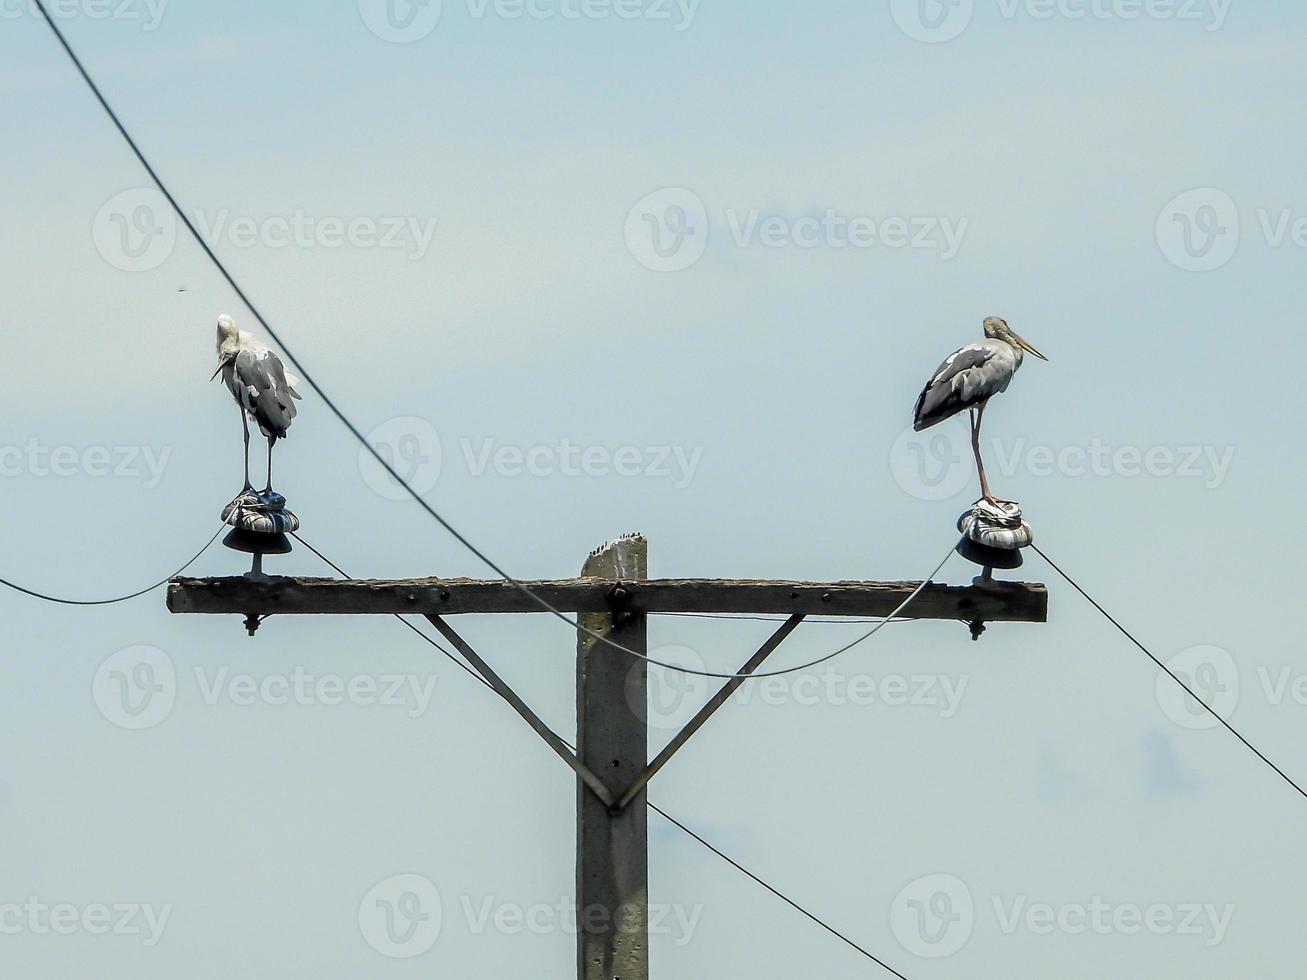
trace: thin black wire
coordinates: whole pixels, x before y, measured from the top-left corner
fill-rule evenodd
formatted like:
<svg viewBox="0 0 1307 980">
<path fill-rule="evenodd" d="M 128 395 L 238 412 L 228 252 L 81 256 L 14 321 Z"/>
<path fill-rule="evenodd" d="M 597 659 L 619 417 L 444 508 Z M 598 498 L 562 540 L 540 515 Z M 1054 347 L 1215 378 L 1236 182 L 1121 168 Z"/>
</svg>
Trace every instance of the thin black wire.
<svg viewBox="0 0 1307 980">
<path fill-rule="evenodd" d="M 658 616 L 742 622 L 748 621 L 781 623 L 787 621 L 789 617 L 760 615 L 700 613 L 692 612 L 655 612 L 647 615 Z M 868 625 L 881 622 L 875 619 L 853 619 L 806 617 L 804 624 L 821 625 Z M 908 617 L 888 620 L 887 626 L 918 621 Z"/>
<path fill-rule="evenodd" d="M 690 675 L 718 679 L 762 679 L 782 676 L 810 669 L 828 662 L 857 646 L 874 635 L 883 627 L 894 621 L 897 616 L 917 598 L 953 555 L 956 545 L 953 545 L 939 563 L 893 611 L 878 621 L 869 631 L 834 651 L 817 659 L 785 669 L 747 674 L 700 671 L 682 667 L 642 655 L 635 654 L 648 663 Z"/>
<path fill-rule="evenodd" d="M 1031 545 L 1035 552 L 1141 651 L 1226 729 L 1275 772 L 1303 798 L 1307 800 L 1307 794 L 1302 787 L 1264 754 L 1201 698 L 1173 671 L 1147 648 L 1058 565 L 1037 546 Z"/>
<path fill-rule="evenodd" d="M 393 613 L 393 617 L 437 649 L 474 680 L 494 693 L 494 688 L 473 669 L 440 643 L 401 615 Z M 296 532 L 290 532 L 293 537 L 333 570 L 348 580 L 351 576 Z"/>
<path fill-rule="evenodd" d="M 904 975 L 785 895 L 716 847 L 686 825 L 649 800 L 646 795 L 646 805 L 652 810 L 763 888 L 799 912 L 811 921 L 901 980 L 909 980 Z M 402 616 L 395 614 L 394 618 L 438 650 L 474 680 L 496 695 L 502 697 L 489 683 L 449 650 Z M 345 571 L 297 533 L 292 531 L 292 536 L 332 569 L 346 578 L 352 578 Z M 575 752 L 576 747 L 559 736 L 560 740 Z"/>
<path fill-rule="evenodd" d="M 25 587 L 0 577 L 0 584 L 23 594 L 43 601 L 72 606 L 98 606 L 109 605 L 130 600 L 146 594 L 164 585 L 187 569 L 205 553 L 224 529 L 226 525 L 222 525 L 193 557 L 173 573 L 161 580 L 145 588 L 127 595 L 109 599 L 91 600 L 76 600 L 53 596 Z"/>
<path fill-rule="evenodd" d="M 881 967 L 901 980 L 908 980 L 903 974 L 845 935 L 832 927 L 793 901 L 734 860 L 679 821 L 651 802 L 647 805 L 662 817 L 697 841 L 759 885 L 831 934 Z"/>
<path fill-rule="evenodd" d="M 563 613 L 511 575 L 443 517 L 409 485 L 326 393 L 282 338 L 264 317 L 196 228 L 142 151 L 85 67 L 46 8 L 44 0 L 33 0 L 62 48 L 137 159 L 193 238 L 230 287 L 274 342 L 279 346 L 307 384 L 316 392 L 326 406 L 399 486 L 461 545 L 502 578 L 536 602 L 542 609 L 570 626 L 630 656 L 687 674 L 718 678 L 730 678 L 738 676 L 695 671 L 669 664 L 663 664 L 586 628 L 578 620 Z M 863 641 L 865 636 L 836 652 L 835 656 Z M 793 672 L 816 664 L 809 664 L 784 673 Z"/>
<path fill-rule="evenodd" d="M 930 574 L 920 582 L 908 596 L 887 616 L 875 621 L 875 625 L 862 635 L 832 652 L 814 660 L 791 667 L 768 672 L 734 673 L 703 671 L 684 667 L 631 651 L 610 641 L 606 637 L 588 630 L 584 631 L 610 646 L 627 652 L 647 663 L 684 674 L 715 679 L 733 680 L 737 679 L 754 680 L 784 676 L 813 668 L 828 662 L 857 646 L 876 634 L 881 628 L 895 621 L 896 617 L 915 600 L 953 555 L 956 546 L 952 546 Z"/>
<path fill-rule="evenodd" d="M 85 67 L 46 8 L 44 0 L 33 0 L 64 51 L 138 161 L 196 242 L 229 286 L 262 327 L 297 369 L 303 381 L 315 391 L 327 407 L 354 437 L 398 484 L 434 519 L 465 548 L 496 573 L 529 595 L 546 610 L 573 626 L 585 630 L 578 623 L 553 607 L 508 573 L 453 526 L 423 499 L 398 473 L 327 394 L 281 336 L 269 323 L 199 232 L 140 148 Z"/>
</svg>

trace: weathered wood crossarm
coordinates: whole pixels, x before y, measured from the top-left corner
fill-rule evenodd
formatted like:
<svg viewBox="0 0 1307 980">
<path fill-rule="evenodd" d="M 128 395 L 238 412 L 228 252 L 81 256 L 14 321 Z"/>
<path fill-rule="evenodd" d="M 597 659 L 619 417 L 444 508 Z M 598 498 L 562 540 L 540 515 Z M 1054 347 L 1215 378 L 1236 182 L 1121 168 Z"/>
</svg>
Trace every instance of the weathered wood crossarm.
<svg viewBox="0 0 1307 980">
<path fill-rule="evenodd" d="M 412 614 L 445 616 L 462 614 L 546 612 L 538 602 L 515 584 L 502 580 L 442 579 L 370 580 L 280 577 L 261 580 L 230 578 L 178 578 L 168 586 L 168 608 L 175 613 L 226 614 Z M 652 579 L 622 583 L 626 593 L 620 608 L 635 613 L 693 612 L 876 617 L 890 614 L 917 587 L 917 582 L 842 582 L 822 583 L 766 580 Z M 995 582 L 985 586 L 928 585 L 902 615 L 908 618 L 1000 622 L 1046 622 L 1048 595 L 1043 584 Z M 595 613 L 612 611 L 612 580 L 580 578 L 521 583 L 555 609 L 567 613 Z"/>
</svg>

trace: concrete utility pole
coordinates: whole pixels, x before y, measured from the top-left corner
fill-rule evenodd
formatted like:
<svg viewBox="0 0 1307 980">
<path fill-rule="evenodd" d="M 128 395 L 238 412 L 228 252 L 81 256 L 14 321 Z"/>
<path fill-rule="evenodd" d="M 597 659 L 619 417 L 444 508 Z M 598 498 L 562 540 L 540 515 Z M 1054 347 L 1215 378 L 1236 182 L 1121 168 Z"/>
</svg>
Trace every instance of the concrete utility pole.
<svg viewBox="0 0 1307 980">
<path fill-rule="evenodd" d="M 736 673 L 752 675 L 808 615 L 878 617 L 889 615 L 919 586 L 917 582 L 807 582 L 691 579 L 653 580 L 647 578 L 647 541 L 631 534 L 593 551 L 577 579 L 524 582 L 531 594 L 505 580 L 435 579 L 369 581 L 287 577 L 183 578 L 170 583 L 167 608 L 176 613 L 241 614 L 251 623 L 266 615 L 357 614 L 422 615 L 577 774 L 578 980 L 649 980 L 647 784 L 746 680 L 731 678 L 651 763 L 647 752 L 647 665 L 629 652 L 646 653 L 648 614 L 672 612 L 783 614 L 789 616 Z M 457 615 L 547 612 L 533 594 L 560 612 L 578 615 L 576 683 L 577 699 L 577 753 L 547 726 L 443 617 Z M 1001 582 L 985 577 L 966 587 L 928 584 L 900 615 L 906 618 L 956 620 L 982 626 L 986 622 L 1046 622 L 1048 597 L 1043 585 Z"/>
<path fill-rule="evenodd" d="M 647 808 L 644 789 L 639 790 L 638 805 L 620 808 L 599 798 L 578 780 L 576 897 L 579 915 L 578 970 L 579 980 L 649 980 Z M 597 775 L 616 801 L 647 765 L 647 664 L 581 630 L 577 635 L 577 741 L 579 761 Z M 582 570 L 582 577 L 610 580 L 614 583 L 647 579 L 647 541 L 637 536 L 615 541 L 591 554 Z M 579 620 L 584 628 L 636 653 L 647 654 L 647 616 L 641 612 L 584 613 Z"/>
</svg>

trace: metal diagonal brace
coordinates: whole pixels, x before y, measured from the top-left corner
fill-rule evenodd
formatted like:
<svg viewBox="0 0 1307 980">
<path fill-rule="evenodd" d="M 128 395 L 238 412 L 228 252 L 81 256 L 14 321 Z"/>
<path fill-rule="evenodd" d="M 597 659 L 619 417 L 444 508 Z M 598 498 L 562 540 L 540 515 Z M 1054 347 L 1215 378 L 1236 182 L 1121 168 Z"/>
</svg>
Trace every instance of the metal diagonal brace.
<svg viewBox="0 0 1307 980">
<path fill-rule="evenodd" d="M 470 646 L 462 637 L 439 616 L 427 614 L 426 619 L 447 639 L 493 688 L 577 774 L 589 789 L 610 809 L 614 804 L 613 796 L 607 788 L 589 768 L 581 762 L 557 734 L 552 731 Z"/>
<path fill-rule="evenodd" d="M 719 691 L 684 727 L 634 781 L 613 808 L 616 813 L 624 810 L 651 780 L 747 679 L 744 675 L 730 679 Z M 806 616 L 802 614 L 795 614 L 783 623 L 738 672 L 742 675 L 752 674 L 798 626 Z"/>
</svg>

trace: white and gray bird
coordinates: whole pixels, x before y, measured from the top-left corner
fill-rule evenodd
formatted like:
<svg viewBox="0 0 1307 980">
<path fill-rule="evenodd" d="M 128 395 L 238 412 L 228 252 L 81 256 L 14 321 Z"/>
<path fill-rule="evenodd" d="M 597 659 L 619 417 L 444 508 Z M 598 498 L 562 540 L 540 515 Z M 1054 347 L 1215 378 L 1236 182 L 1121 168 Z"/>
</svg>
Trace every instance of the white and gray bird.
<svg viewBox="0 0 1307 980">
<path fill-rule="evenodd" d="M 986 339 L 963 347 L 947 358 L 921 393 L 914 409 L 914 429 L 920 431 L 964 411 L 969 411 L 972 446 L 984 500 L 1000 503 L 991 492 L 984 470 L 979 443 L 981 422 L 984 410 L 991 397 L 1006 390 L 1023 362 L 1025 351 L 1044 360 L 1049 360 L 1008 326 L 1002 318 L 991 315 L 982 322 Z"/>
<path fill-rule="evenodd" d="M 219 364 L 210 380 L 222 374 L 223 381 L 240 407 L 244 434 L 245 458 L 245 491 L 252 490 L 249 468 L 249 420 L 253 420 L 268 442 L 268 478 L 265 493 L 272 492 L 272 451 L 276 440 L 286 437 L 289 428 L 297 413 L 294 401 L 302 397 L 293 389 L 298 380 L 287 373 L 278 355 L 244 331 L 238 330 L 232 317 L 224 314 L 217 319 L 217 349 Z"/>
</svg>

